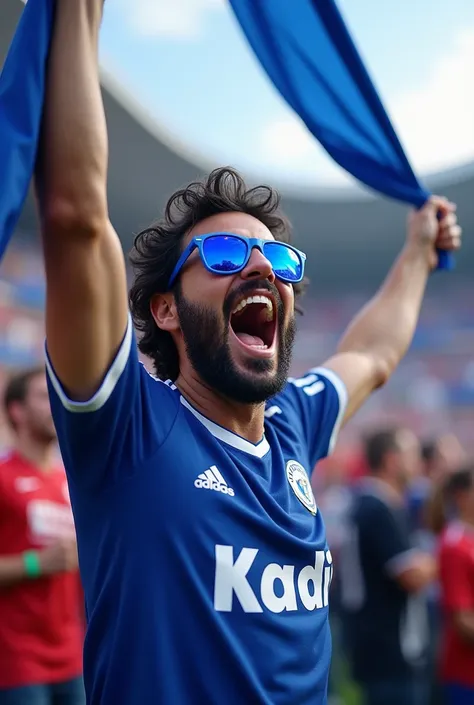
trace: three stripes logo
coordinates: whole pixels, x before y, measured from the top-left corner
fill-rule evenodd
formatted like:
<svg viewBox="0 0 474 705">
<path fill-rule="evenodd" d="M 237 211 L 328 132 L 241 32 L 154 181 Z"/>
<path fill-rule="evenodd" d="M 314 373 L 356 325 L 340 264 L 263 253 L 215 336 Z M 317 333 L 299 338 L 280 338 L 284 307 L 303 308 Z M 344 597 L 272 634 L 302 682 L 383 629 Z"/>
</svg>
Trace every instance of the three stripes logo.
<svg viewBox="0 0 474 705">
<path fill-rule="evenodd" d="M 203 473 L 199 474 L 198 478 L 194 482 L 195 487 L 201 489 L 208 489 L 219 492 L 231 496 L 235 496 L 234 490 L 228 486 L 225 480 L 217 467 L 214 465 Z"/>
</svg>

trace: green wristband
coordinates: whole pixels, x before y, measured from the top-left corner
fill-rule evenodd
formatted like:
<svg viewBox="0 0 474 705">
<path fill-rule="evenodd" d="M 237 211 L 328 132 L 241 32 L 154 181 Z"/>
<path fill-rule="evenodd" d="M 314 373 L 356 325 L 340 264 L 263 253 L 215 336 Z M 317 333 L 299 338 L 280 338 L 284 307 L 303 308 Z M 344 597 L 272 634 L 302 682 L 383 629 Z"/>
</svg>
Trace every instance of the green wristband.
<svg viewBox="0 0 474 705">
<path fill-rule="evenodd" d="M 25 571 L 27 577 L 33 579 L 39 577 L 41 574 L 41 567 L 39 557 L 36 551 L 31 550 L 23 552 L 23 560 Z"/>
</svg>

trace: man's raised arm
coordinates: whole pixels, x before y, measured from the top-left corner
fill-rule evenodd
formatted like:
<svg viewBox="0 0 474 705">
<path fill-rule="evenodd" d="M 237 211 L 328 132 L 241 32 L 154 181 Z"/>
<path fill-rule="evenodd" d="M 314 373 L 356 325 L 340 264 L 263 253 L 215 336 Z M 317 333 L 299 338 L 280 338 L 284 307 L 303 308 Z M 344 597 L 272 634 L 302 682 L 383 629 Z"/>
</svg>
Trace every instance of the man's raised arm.
<svg viewBox="0 0 474 705">
<path fill-rule="evenodd" d="M 348 420 L 374 390 L 386 382 L 405 354 L 413 338 L 429 274 L 437 265 L 437 247 L 452 252 L 461 246 L 461 229 L 457 223 L 454 205 L 442 197 L 433 196 L 421 210 L 413 211 L 409 220 L 407 243 L 379 291 L 352 322 L 340 342 L 337 353 L 324 366 L 335 371 L 345 384 L 348 395 L 348 403 L 344 419 Z"/>
<path fill-rule="evenodd" d="M 102 13 L 103 0 L 61 0 L 56 3 L 55 22 L 49 62 L 45 105 L 37 168 L 35 177 L 44 251 L 47 287 L 46 326 L 48 353 L 57 375 L 70 396 L 79 401 L 89 399 L 98 388 L 125 334 L 128 313 L 125 265 L 120 243 L 108 217 L 106 193 L 108 150 L 106 125 L 98 72 L 98 36 Z"/>
</svg>

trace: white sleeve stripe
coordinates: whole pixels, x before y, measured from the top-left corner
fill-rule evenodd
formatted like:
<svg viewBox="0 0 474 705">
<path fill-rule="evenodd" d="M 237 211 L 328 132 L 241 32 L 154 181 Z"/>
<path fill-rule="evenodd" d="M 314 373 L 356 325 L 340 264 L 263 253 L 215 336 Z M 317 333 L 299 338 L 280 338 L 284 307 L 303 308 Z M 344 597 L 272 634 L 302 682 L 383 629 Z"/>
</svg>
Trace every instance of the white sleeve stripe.
<svg viewBox="0 0 474 705">
<path fill-rule="evenodd" d="M 331 370 L 322 367 L 318 367 L 310 370 L 311 373 L 318 374 L 328 379 L 333 385 L 337 393 L 339 401 L 339 408 L 337 417 L 330 437 L 327 455 L 331 455 L 334 449 L 344 417 L 348 401 L 348 395 L 347 390 L 343 382 L 338 375 Z"/>
<path fill-rule="evenodd" d="M 94 412 L 103 407 L 113 392 L 118 381 L 124 370 L 128 360 L 131 348 L 132 340 L 132 324 L 130 315 L 129 314 L 126 333 L 117 354 L 108 371 L 101 385 L 95 394 L 88 401 L 80 402 L 71 400 L 66 394 L 61 384 L 54 371 L 46 349 L 46 367 L 49 378 L 54 389 L 64 408 L 71 412 L 78 413 Z"/>
</svg>

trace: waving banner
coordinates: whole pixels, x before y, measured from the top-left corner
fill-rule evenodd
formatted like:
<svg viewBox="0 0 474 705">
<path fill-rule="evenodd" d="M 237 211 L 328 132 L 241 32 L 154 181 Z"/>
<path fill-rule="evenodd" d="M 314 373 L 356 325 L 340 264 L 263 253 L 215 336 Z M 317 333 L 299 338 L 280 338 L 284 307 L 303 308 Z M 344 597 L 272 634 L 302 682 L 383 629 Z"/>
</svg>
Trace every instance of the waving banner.
<svg viewBox="0 0 474 705">
<path fill-rule="evenodd" d="M 421 207 L 431 195 L 420 183 L 413 171 L 383 105 L 357 50 L 334 0 L 229 0 L 235 15 L 249 43 L 265 71 L 279 92 L 333 159 L 356 178 L 371 188 L 392 198 Z M 450 253 L 439 251 L 439 269 L 452 269 L 454 261 Z"/>
</svg>

